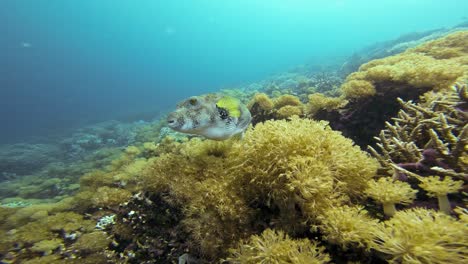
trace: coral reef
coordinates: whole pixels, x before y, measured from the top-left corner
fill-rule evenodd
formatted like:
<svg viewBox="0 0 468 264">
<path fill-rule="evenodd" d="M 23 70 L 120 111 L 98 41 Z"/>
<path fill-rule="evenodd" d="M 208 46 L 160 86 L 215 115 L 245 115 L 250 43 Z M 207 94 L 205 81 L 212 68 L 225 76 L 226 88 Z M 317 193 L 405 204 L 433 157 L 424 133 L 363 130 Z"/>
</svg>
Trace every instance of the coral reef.
<svg viewBox="0 0 468 264">
<path fill-rule="evenodd" d="M 211 260 L 219 258 L 226 254 L 225 250 L 265 226 L 274 226 L 292 233 L 300 233 L 308 228 L 308 223 L 317 222 L 316 217 L 324 213 L 332 206 L 362 197 L 362 191 L 367 187 L 367 180 L 373 176 L 378 166 L 375 160 L 371 159 L 350 141 L 328 127 L 325 123 L 296 118 L 289 120 L 267 121 L 248 131 L 242 141 L 232 141 L 216 142 L 193 139 L 181 145 L 171 153 L 164 154 L 153 160 L 145 170 L 141 179 L 146 191 L 153 193 L 167 193 L 166 200 L 169 204 L 180 207 L 184 217 L 180 222 L 190 235 L 193 242 L 191 250 Z"/>
<path fill-rule="evenodd" d="M 23 175 L 31 174 L 38 171 L 44 167 L 49 163 L 57 161 L 60 156 L 60 153 L 58 148 L 52 144 L 34 144 L 20 143 L 22 144 L 6 145 L 0 147 L 0 181 L 13 179 Z"/>
<path fill-rule="evenodd" d="M 404 169 L 421 173 L 422 175 L 437 174 L 443 175 L 447 173 L 458 178 L 466 177 L 466 151 L 465 147 L 468 141 L 468 128 L 466 124 L 468 120 L 465 108 L 468 102 L 466 85 L 456 84 L 451 90 L 439 93 L 429 93 L 422 97 L 419 104 L 399 100 L 403 109 L 398 113 L 398 117 L 394 118 L 394 124 L 386 123 L 387 129 L 381 131 L 380 135 L 376 138 L 379 142 L 377 145 L 383 155 L 378 155 L 376 150 L 371 147 L 371 151 L 386 169 L 393 169 L 395 164 Z"/>
<path fill-rule="evenodd" d="M 402 35 L 396 39 L 384 42 L 380 42 L 367 47 L 356 53 L 346 60 L 344 64 L 341 66 L 340 73 L 341 75 L 345 76 L 358 70 L 360 66 L 372 60 L 378 59 L 398 54 L 406 50 L 417 46 L 426 42 L 440 38 L 458 31 L 462 31 L 467 29 L 467 25 L 461 24 L 449 29 L 438 29 L 421 32 L 414 32 Z"/>
<path fill-rule="evenodd" d="M 347 105 L 334 111 L 324 110 L 316 112 L 313 118 L 329 120 L 332 128 L 342 131 L 344 135 L 352 139 L 359 145 L 363 147 L 372 143 L 371 138 L 384 128 L 384 123 L 397 113 L 399 106 L 396 98 L 400 97 L 404 100 L 417 100 L 419 96 L 429 91 L 449 90 L 454 82 L 466 80 L 468 76 L 468 52 L 467 48 L 468 38 L 468 31 L 460 31 L 446 36 L 442 38 L 428 42 L 397 55 L 371 61 L 361 66 L 358 71 L 349 75 L 341 88 L 344 99 L 349 101 Z"/>
<path fill-rule="evenodd" d="M 369 149 L 382 165 L 381 174 L 393 175 L 395 179 L 407 181 L 426 190 L 427 194 L 439 198 L 439 207 L 448 214 L 451 207 L 447 199 L 447 193 L 460 193 L 462 184 L 467 182 L 468 168 L 466 159 L 468 155 L 466 147 L 468 140 L 468 132 L 466 108 L 468 101 L 466 85 L 456 84 L 451 90 L 440 92 L 431 92 L 424 95 L 418 104 L 399 100 L 402 108 L 392 123 L 386 122 L 387 129 L 381 131 L 380 135 L 376 138 L 379 151 L 369 146 Z M 454 200 L 460 202 L 461 196 Z"/>
<path fill-rule="evenodd" d="M 0 262 L 11 263 L 211 263 L 222 261 L 230 263 L 380 263 L 387 261 L 394 263 L 463 263 L 467 261 L 467 234 L 466 185 L 468 162 L 467 145 L 468 93 L 466 85 L 458 84 L 450 88 L 452 82 L 467 77 L 467 32 L 459 32 L 442 39 L 426 43 L 395 56 L 369 62 L 349 77 L 341 87 L 341 97 L 335 92 L 341 80 L 333 70 L 325 73 L 307 66 L 248 86 L 223 91 L 249 103 L 255 121 L 242 139 L 232 139 L 220 142 L 187 137 L 172 132 L 161 122 L 105 123 L 83 129 L 61 142 L 58 157 L 40 161 L 34 172 L 17 174 L 12 170 L 4 170 L 1 177 L 10 179 L 1 186 L 0 227 Z M 369 148 L 373 157 L 354 144 L 353 140 L 363 146 L 377 135 L 377 145 Z M 419 102 L 403 101 L 420 97 Z M 390 121 L 400 106 L 402 111 Z M 332 128 L 340 128 L 348 138 Z M 438 206 L 440 211 L 427 210 Z M 331 122 L 313 120 L 323 118 Z"/>
</svg>

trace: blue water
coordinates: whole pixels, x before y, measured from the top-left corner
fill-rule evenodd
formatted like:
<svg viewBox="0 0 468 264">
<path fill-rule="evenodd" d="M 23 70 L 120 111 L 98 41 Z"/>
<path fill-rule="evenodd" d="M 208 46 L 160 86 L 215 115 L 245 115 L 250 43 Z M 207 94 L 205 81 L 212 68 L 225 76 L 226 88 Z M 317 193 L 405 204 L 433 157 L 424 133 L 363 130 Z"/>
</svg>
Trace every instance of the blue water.
<svg viewBox="0 0 468 264">
<path fill-rule="evenodd" d="M 261 79 L 299 64 L 310 63 L 319 65 L 351 55 L 355 51 L 374 42 L 389 40 L 405 33 L 452 26 L 467 18 L 468 0 L 429 1 L 425 0 L 338 0 L 266 0 L 262 1 L 246 0 L 178 0 L 169 1 L 145 0 L 1 0 L 0 8 L 0 143 L 21 141 L 32 136 L 46 136 L 91 122 L 101 121 L 144 112 L 154 113 L 170 109 L 178 101 L 190 95 L 216 91 L 222 88 L 234 87 Z"/>
</svg>

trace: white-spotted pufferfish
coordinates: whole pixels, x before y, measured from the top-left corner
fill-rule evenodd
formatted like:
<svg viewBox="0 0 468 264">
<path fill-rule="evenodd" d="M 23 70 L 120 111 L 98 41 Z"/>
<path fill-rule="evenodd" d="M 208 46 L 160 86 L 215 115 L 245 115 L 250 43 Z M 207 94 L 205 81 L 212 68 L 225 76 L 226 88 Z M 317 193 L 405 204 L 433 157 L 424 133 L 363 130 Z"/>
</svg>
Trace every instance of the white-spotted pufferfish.
<svg viewBox="0 0 468 264">
<path fill-rule="evenodd" d="M 194 96 L 187 99 L 178 104 L 176 110 L 168 115 L 167 121 L 169 127 L 176 131 L 184 133 L 200 135 L 212 140 L 224 140 L 237 135 L 242 136 L 249 124 L 252 118 L 250 113 L 246 106 L 237 99 L 232 97 L 214 94 L 208 94 L 206 95 Z"/>
</svg>

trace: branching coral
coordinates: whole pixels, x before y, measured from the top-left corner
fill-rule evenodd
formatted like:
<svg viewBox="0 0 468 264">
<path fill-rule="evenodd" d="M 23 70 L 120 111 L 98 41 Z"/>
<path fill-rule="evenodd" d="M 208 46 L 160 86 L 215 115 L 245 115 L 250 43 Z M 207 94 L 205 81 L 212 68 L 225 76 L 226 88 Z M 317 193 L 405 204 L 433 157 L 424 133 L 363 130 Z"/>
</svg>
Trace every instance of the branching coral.
<svg viewBox="0 0 468 264">
<path fill-rule="evenodd" d="M 466 263 L 468 260 L 468 225 L 454 219 L 446 214 L 424 209 L 412 209 L 410 210 L 397 212 L 391 219 L 383 223 L 379 231 L 376 232 L 376 238 L 372 247 L 377 250 L 388 255 L 390 263 L 433 263 L 437 264 L 452 263 Z"/>
<path fill-rule="evenodd" d="M 393 124 L 389 122 L 385 123 L 388 129 L 382 130 L 377 140 L 380 152 L 371 147 L 369 149 L 373 155 L 379 160 L 383 168 L 382 173 L 393 174 L 395 179 L 406 180 L 410 177 L 415 181 L 423 181 L 422 187 L 435 196 L 439 196 L 435 190 L 442 191 L 441 185 L 445 191 L 455 192 L 455 189 L 460 189 L 461 182 L 455 184 L 458 188 L 448 188 L 453 185 L 442 184 L 452 182 L 450 178 L 467 180 L 468 174 L 468 167 L 466 162 L 468 137 L 468 116 L 465 111 L 468 101 L 466 95 L 467 85 L 456 84 L 451 91 L 429 93 L 424 96 L 419 104 L 399 100 L 403 108 L 399 113 Z M 442 195 L 440 202 L 441 211 L 450 212 L 450 206 Z M 444 181 L 434 181 L 424 176 L 436 175 L 447 179 Z"/>
<path fill-rule="evenodd" d="M 241 243 L 237 249 L 231 249 L 231 256 L 226 260 L 230 263 L 247 263 L 277 264 L 288 263 L 293 264 L 308 263 L 313 264 L 328 263 L 330 260 L 329 254 L 324 253 L 325 248 L 319 245 L 314 241 L 310 241 L 306 239 L 294 240 L 282 231 L 275 231 L 267 228 L 261 235 L 252 235 L 249 240 Z"/>
<path fill-rule="evenodd" d="M 395 164 L 403 163 L 399 166 L 410 170 L 414 169 L 424 173 L 434 174 L 439 171 L 461 178 L 465 177 L 467 167 L 463 158 L 466 153 L 465 147 L 468 142 L 468 116 L 464 109 L 468 103 L 468 98 L 464 98 L 467 90 L 467 85 L 456 84 L 451 91 L 440 93 L 429 93 L 424 96 L 421 103 L 416 104 L 399 100 L 402 106 L 397 118 L 393 118 L 394 124 L 386 122 L 387 130 L 382 130 L 377 140 L 382 155 L 378 154 L 373 148 L 369 149 L 379 160 L 384 167 L 389 168 L 391 163 Z M 436 170 L 432 170 L 434 166 L 440 167 Z"/>
</svg>

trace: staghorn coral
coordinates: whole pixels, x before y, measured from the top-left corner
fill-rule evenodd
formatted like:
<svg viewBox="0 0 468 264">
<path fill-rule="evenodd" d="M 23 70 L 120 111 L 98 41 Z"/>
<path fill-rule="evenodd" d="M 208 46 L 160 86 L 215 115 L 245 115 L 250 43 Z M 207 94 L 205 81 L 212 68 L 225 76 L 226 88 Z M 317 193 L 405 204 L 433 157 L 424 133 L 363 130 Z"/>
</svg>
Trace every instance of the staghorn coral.
<svg viewBox="0 0 468 264">
<path fill-rule="evenodd" d="M 379 143 L 377 144 L 382 154 L 378 153 L 373 147 L 369 148 L 373 155 L 378 158 L 384 168 L 391 169 L 391 164 L 397 164 L 404 169 L 418 171 L 423 174 L 447 174 L 459 178 L 465 178 L 467 167 L 464 160 L 466 153 L 466 145 L 468 141 L 468 116 L 464 109 L 468 103 L 468 98 L 466 98 L 467 85 L 455 84 L 452 90 L 439 93 L 430 93 L 425 95 L 419 104 L 399 100 L 403 109 L 398 113 L 398 117 L 393 118 L 395 124 L 386 123 L 387 129 L 381 131 L 376 139 Z"/>
<path fill-rule="evenodd" d="M 387 255 L 389 263 L 433 263 L 437 264 L 450 263 L 466 263 L 468 260 L 468 227 L 466 224 L 456 220 L 446 214 L 424 209 L 413 209 L 397 212 L 391 219 L 383 223 L 379 229 L 375 232 L 376 238 L 372 246 L 374 249 Z"/>
<path fill-rule="evenodd" d="M 424 177 L 435 175 L 447 179 L 446 184 L 453 181 L 449 178 L 467 180 L 468 168 L 466 163 L 468 135 L 468 116 L 465 109 L 468 102 L 466 95 L 467 91 L 467 85 L 455 84 L 452 90 L 435 93 L 431 92 L 426 94 L 422 97 L 421 102 L 417 104 L 400 100 L 402 108 L 392 123 L 386 122 L 387 129 L 381 131 L 377 140 L 378 151 L 369 146 L 370 152 L 378 159 L 382 166 L 381 174 L 393 174 L 394 179 L 408 180 L 412 183 L 423 182 L 422 187 L 435 195 L 435 188 L 440 190 L 442 182 L 436 186 L 437 182 Z M 450 206 L 445 198 L 441 197 L 440 210 L 450 212 Z M 461 182 L 455 185 L 460 186 Z M 447 192 L 448 185 L 445 185 Z M 455 191 L 452 187 L 451 192 Z"/>
<path fill-rule="evenodd" d="M 368 187 L 365 191 L 366 195 L 367 195 L 383 205 L 384 213 L 387 216 L 393 216 L 396 212 L 395 204 L 410 204 L 416 197 L 417 191 L 411 188 L 409 184 L 404 182 L 396 181 L 388 177 L 382 177 L 376 181 L 371 179 L 368 183 Z"/>
<path fill-rule="evenodd" d="M 306 239 L 302 239 L 296 240 L 289 238 L 289 236 L 282 231 L 275 231 L 267 228 L 261 235 L 253 235 L 246 241 L 240 243 L 237 249 L 231 249 L 231 256 L 226 260 L 230 263 L 265 263 L 277 264 L 288 263 L 308 263 L 312 264 L 329 263 L 330 259 L 329 255 L 324 252 L 324 247 L 319 246 L 317 242 Z"/>
</svg>

